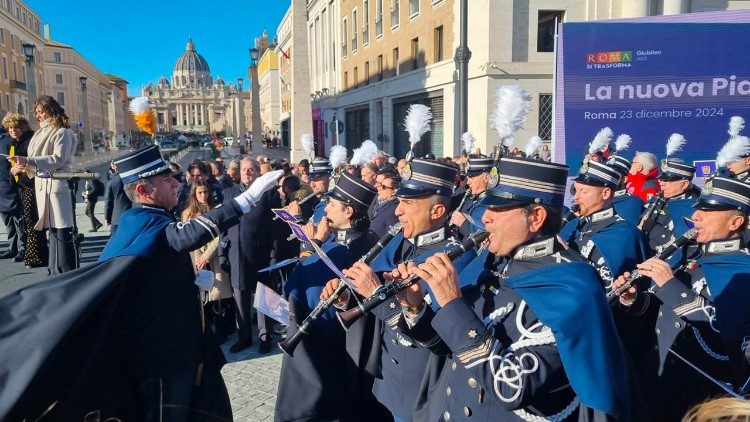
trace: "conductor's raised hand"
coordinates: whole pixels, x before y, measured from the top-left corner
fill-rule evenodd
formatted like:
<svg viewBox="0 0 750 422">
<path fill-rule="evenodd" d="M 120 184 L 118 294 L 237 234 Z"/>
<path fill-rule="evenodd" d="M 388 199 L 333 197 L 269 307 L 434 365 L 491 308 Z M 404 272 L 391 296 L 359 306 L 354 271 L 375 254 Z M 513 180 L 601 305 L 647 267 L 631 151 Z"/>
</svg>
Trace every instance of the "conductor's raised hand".
<svg viewBox="0 0 750 422">
<path fill-rule="evenodd" d="M 456 298 L 462 296 L 458 280 L 458 275 L 452 262 L 446 253 L 439 253 L 429 258 L 415 269 L 415 274 L 417 275 L 428 283 L 438 303 L 441 307 Z"/>
</svg>

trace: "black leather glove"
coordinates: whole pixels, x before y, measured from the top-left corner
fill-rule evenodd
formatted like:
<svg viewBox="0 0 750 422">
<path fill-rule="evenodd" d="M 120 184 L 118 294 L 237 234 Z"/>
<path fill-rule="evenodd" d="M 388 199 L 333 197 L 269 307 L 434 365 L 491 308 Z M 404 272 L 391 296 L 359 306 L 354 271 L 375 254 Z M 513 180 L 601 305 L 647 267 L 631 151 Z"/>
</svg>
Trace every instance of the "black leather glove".
<svg viewBox="0 0 750 422">
<path fill-rule="evenodd" d="M 230 273 L 231 271 L 230 261 L 229 261 L 228 257 L 224 256 L 219 256 L 219 265 L 221 269 L 227 273 Z"/>
</svg>

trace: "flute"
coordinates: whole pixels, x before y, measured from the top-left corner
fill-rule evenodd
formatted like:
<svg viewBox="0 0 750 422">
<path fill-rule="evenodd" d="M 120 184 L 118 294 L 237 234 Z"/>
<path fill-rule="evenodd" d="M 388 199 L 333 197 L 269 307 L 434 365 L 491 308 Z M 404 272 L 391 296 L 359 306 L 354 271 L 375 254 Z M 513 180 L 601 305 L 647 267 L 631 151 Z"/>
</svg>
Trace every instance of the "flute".
<svg viewBox="0 0 750 422">
<path fill-rule="evenodd" d="M 347 287 L 345 283 L 340 282 L 334 292 L 327 298 L 321 301 L 308 315 L 298 327 L 298 330 L 291 335 L 287 337 L 285 341 L 278 344 L 282 351 L 292 358 L 294 351 L 304 335 L 308 334 L 309 327 L 337 300 Z M 358 261 L 368 264 L 380 253 L 387 243 L 389 243 L 401 230 L 401 223 L 396 223 L 388 229 L 387 233 L 365 254 Z"/>
<path fill-rule="evenodd" d="M 404 289 L 417 282 L 420 278 L 414 274 L 402 280 L 396 281 L 380 286 L 367 298 L 355 307 L 345 311 L 337 313 L 337 317 L 344 328 L 348 330 L 357 320 Z M 447 253 L 449 258 L 453 260 L 457 258 L 467 251 L 482 243 L 489 236 L 489 232 L 483 230 L 479 230 L 466 237 L 462 244 L 454 247 Z"/>
<path fill-rule="evenodd" d="M 698 231 L 694 228 L 691 228 L 664 249 L 657 257 L 659 260 L 666 260 L 678 249 L 682 247 L 685 243 L 696 237 Z M 630 288 L 634 282 L 642 276 L 636 268 L 621 287 L 614 289 L 607 293 L 607 300 L 611 302 L 617 299 L 619 296 Z"/>
</svg>

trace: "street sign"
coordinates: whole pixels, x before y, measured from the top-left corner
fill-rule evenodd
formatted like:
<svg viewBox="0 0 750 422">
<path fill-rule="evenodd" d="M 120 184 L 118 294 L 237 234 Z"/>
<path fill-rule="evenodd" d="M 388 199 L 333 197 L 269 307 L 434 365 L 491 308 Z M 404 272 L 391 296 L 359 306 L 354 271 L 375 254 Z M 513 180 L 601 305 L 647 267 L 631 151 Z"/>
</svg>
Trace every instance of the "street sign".
<svg viewBox="0 0 750 422">
<path fill-rule="evenodd" d="M 78 121 L 78 126 L 79 128 L 83 128 L 84 127 L 84 123 L 82 121 Z"/>
<path fill-rule="evenodd" d="M 333 120 L 330 124 L 330 131 L 333 133 L 342 134 L 344 130 L 344 125 L 342 121 L 338 120 Z"/>
</svg>

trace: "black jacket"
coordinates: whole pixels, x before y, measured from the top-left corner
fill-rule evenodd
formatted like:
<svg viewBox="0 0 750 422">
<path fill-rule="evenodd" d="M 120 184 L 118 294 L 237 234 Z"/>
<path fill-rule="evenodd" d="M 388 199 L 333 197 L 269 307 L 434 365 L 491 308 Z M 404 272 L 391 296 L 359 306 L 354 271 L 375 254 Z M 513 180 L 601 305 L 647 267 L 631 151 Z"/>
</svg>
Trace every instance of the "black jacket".
<svg viewBox="0 0 750 422">
<path fill-rule="evenodd" d="M 223 234 L 219 254 L 228 258 L 230 263 L 230 280 L 233 288 L 254 291 L 257 282 L 261 276 L 263 282 L 267 279 L 268 273 L 258 274 L 258 270 L 268 266 L 270 262 L 274 239 L 279 233 L 272 228 L 276 226 L 272 219 L 274 215 L 270 208 L 280 208 L 280 198 L 278 192 L 271 190 L 263 195 L 256 206 L 241 217 L 238 224 L 230 228 Z M 226 189 L 225 194 L 225 206 L 245 189 L 241 183 Z"/>
<path fill-rule="evenodd" d="M 119 174 L 114 174 L 107 184 L 105 195 L 106 199 L 105 208 L 105 220 L 108 224 L 117 225 L 121 214 L 131 208 L 132 208 L 132 203 L 125 193 L 124 186 Z"/>
<path fill-rule="evenodd" d="M 21 205 L 18 193 L 18 188 L 13 176 L 10 172 L 10 163 L 5 157 L 0 157 L 0 212 L 5 213 L 12 213 L 20 210 Z M 14 141 L 4 128 L 0 128 L 0 154 L 9 154 L 11 143 Z"/>
</svg>

